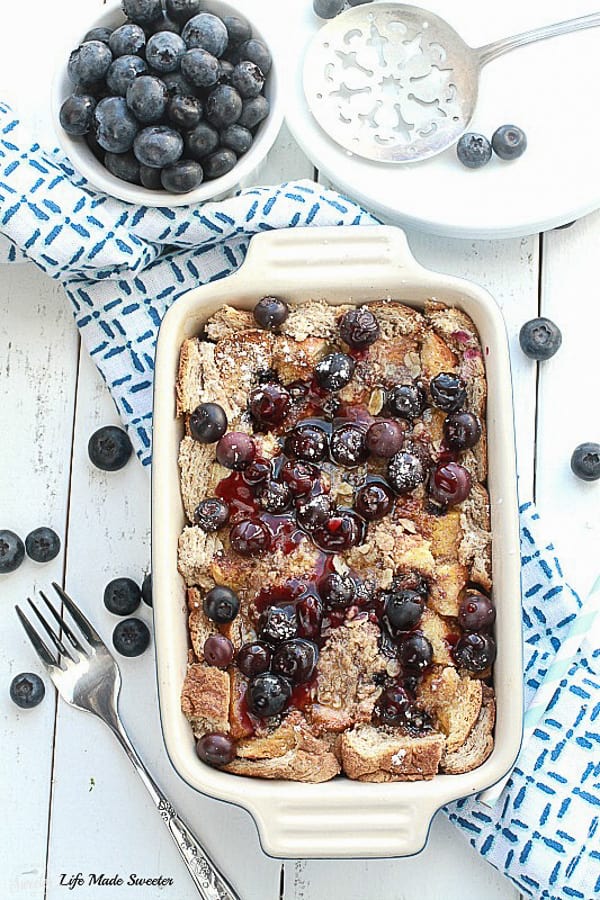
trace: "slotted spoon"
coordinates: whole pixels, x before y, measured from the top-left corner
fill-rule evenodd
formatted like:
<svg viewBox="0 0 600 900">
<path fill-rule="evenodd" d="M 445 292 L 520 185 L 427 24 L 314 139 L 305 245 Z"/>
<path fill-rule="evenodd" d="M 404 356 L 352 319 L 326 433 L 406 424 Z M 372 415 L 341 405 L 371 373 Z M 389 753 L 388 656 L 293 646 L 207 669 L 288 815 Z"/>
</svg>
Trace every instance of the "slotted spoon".
<svg viewBox="0 0 600 900">
<path fill-rule="evenodd" d="M 468 127 L 476 106 L 481 68 L 492 60 L 524 45 L 559 35 L 600 25 L 600 12 L 535 29 L 476 48 L 469 47 L 445 20 L 419 7 L 390 2 L 379 2 L 349 9 L 320 29 L 308 49 L 304 65 L 304 89 L 309 108 L 319 124 L 330 137 L 348 151 L 374 161 L 392 163 L 415 162 L 436 155 L 454 143 Z"/>
</svg>

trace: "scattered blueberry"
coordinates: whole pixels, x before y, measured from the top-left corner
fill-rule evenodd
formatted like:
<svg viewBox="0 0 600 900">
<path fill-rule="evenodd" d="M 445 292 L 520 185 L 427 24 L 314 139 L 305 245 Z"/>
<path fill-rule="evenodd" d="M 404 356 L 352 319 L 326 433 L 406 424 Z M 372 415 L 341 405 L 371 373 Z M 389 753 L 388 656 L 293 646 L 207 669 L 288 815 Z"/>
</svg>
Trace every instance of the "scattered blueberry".
<svg viewBox="0 0 600 900">
<path fill-rule="evenodd" d="M 104 164 L 107 170 L 116 177 L 127 182 L 138 185 L 141 183 L 139 163 L 132 152 L 117 154 L 107 152 L 104 157 Z"/>
<path fill-rule="evenodd" d="M 384 419 L 374 422 L 369 428 L 366 435 L 366 442 L 369 452 L 378 457 L 383 458 L 390 458 L 402 449 L 404 438 L 404 427 L 399 423 L 394 420 L 388 419 Z"/>
<path fill-rule="evenodd" d="M 205 642 L 203 649 L 204 657 L 208 664 L 216 667 L 225 668 L 231 664 L 234 654 L 234 648 L 230 639 L 223 635 L 219 634 L 210 636 Z"/>
<path fill-rule="evenodd" d="M 237 162 L 237 156 L 232 150 L 225 148 L 221 148 L 203 159 L 203 163 L 204 173 L 207 180 L 213 180 L 223 176 L 233 169 Z"/>
<path fill-rule="evenodd" d="M 356 511 L 367 521 L 377 521 L 383 518 L 392 511 L 394 504 L 393 494 L 390 489 L 385 483 L 376 481 L 370 481 L 359 489 L 356 495 L 355 504 Z"/>
<path fill-rule="evenodd" d="M 496 645 L 491 635 L 472 632 L 462 636 L 452 650 L 452 655 L 456 663 L 470 671 L 479 673 L 485 671 L 493 664 L 496 654 Z"/>
<path fill-rule="evenodd" d="M 527 138 L 523 130 L 517 126 L 508 124 L 500 127 L 495 131 L 492 137 L 492 147 L 497 156 L 504 160 L 512 160 L 521 156 L 525 151 L 527 147 Z"/>
<path fill-rule="evenodd" d="M 258 623 L 257 632 L 260 639 L 271 644 L 277 644 L 280 642 L 289 640 L 295 637 L 297 633 L 298 624 L 295 609 L 291 606 L 270 606 L 261 612 Z"/>
<path fill-rule="evenodd" d="M 446 463 L 438 465 L 431 471 L 428 485 L 429 493 L 433 500 L 445 507 L 462 503 L 469 495 L 472 484 L 472 479 L 467 469 L 452 460 Z"/>
<path fill-rule="evenodd" d="M 184 95 L 185 96 L 194 96 L 194 87 L 185 79 L 180 71 L 177 71 L 172 73 L 167 73 L 163 75 L 162 80 L 165 85 L 170 96 Z"/>
<path fill-rule="evenodd" d="M 582 480 L 591 482 L 600 479 L 600 444 L 593 442 L 587 442 L 579 445 L 574 451 L 571 458 L 571 468 L 574 474 Z"/>
<path fill-rule="evenodd" d="M 195 128 L 201 121 L 203 114 L 203 105 L 201 100 L 193 96 L 179 95 L 171 96 L 167 105 L 167 116 L 169 120 L 175 127 L 186 130 Z"/>
<path fill-rule="evenodd" d="M 71 53 L 68 64 L 68 72 L 70 80 L 78 86 L 94 85 L 105 77 L 113 60 L 113 56 L 110 49 L 103 41 L 88 41 L 81 45 Z"/>
<path fill-rule="evenodd" d="M 430 642 L 421 634 L 416 632 L 409 635 L 406 639 L 401 642 L 398 655 L 401 663 L 405 667 L 419 671 L 423 670 L 431 664 L 433 657 L 433 650 Z"/>
<path fill-rule="evenodd" d="M 285 440 L 285 454 L 293 459 L 303 460 L 312 463 L 317 463 L 326 458 L 328 451 L 328 443 L 326 431 L 317 424 L 305 424 L 297 426 L 288 433 Z"/>
<path fill-rule="evenodd" d="M 152 582 L 152 577 L 151 573 L 147 573 L 144 578 L 142 583 L 141 592 L 142 599 L 144 603 L 150 607 L 154 606 L 153 605 Z"/>
<path fill-rule="evenodd" d="M 354 424 L 344 424 L 333 431 L 330 440 L 330 453 L 333 460 L 339 465 L 350 468 L 356 467 L 365 463 L 369 455 L 365 432 L 358 426 Z"/>
<path fill-rule="evenodd" d="M 228 34 L 226 26 L 221 19 L 210 13 L 202 12 L 188 20 L 183 30 L 182 37 L 189 49 L 200 48 L 206 50 L 214 56 L 219 57 L 224 53 L 228 43 Z"/>
<path fill-rule="evenodd" d="M 222 146 L 231 150 L 239 157 L 249 150 L 253 142 L 253 137 L 251 132 L 246 128 L 238 124 L 233 124 L 224 129 L 220 134 L 220 141 Z"/>
<path fill-rule="evenodd" d="M 394 386 L 388 394 L 387 399 L 387 404 L 392 415 L 409 421 L 422 415 L 426 405 L 426 395 L 421 385 L 414 383 L 402 384 Z"/>
<path fill-rule="evenodd" d="M 353 578 L 349 575 L 343 575 L 335 572 L 324 576 L 320 579 L 317 585 L 317 589 L 320 597 L 327 606 L 336 609 L 344 609 L 350 606 L 354 602 L 357 592 L 356 584 Z"/>
<path fill-rule="evenodd" d="M 5 574 L 16 570 L 21 564 L 25 556 L 25 547 L 20 537 L 12 531 L 3 528 L 0 532 L 0 574 Z"/>
<path fill-rule="evenodd" d="M 217 768 L 226 765 L 232 761 L 236 755 L 236 749 L 234 741 L 228 735 L 217 733 L 208 733 L 198 740 L 196 746 L 196 751 L 198 756 L 204 763 Z"/>
<path fill-rule="evenodd" d="M 268 382 L 252 390 L 249 399 L 249 409 L 253 417 L 258 423 L 281 424 L 288 412 L 290 403 L 290 394 L 284 386 L 274 382 Z"/>
<path fill-rule="evenodd" d="M 22 673 L 15 676 L 12 680 L 10 686 L 10 696 L 12 701 L 18 706 L 23 709 L 28 709 L 37 706 L 43 699 L 45 695 L 45 687 L 41 678 L 36 673 Z"/>
<path fill-rule="evenodd" d="M 401 495 L 412 491 L 425 481 L 427 473 L 422 461 L 418 456 L 410 452 L 403 450 L 393 456 L 388 464 L 387 475 L 387 480 L 395 492 Z"/>
<path fill-rule="evenodd" d="M 228 424 L 227 417 L 224 410 L 219 404 L 213 403 L 203 403 L 198 406 L 191 415 L 189 421 L 189 427 L 191 435 L 194 439 L 202 443 L 215 443 L 226 433 Z"/>
<path fill-rule="evenodd" d="M 248 484 L 255 485 L 260 485 L 269 479 L 272 474 L 272 469 L 270 460 L 260 457 L 255 457 L 246 468 L 243 473 L 243 478 Z"/>
<path fill-rule="evenodd" d="M 48 527 L 39 527 L 28 534 L 25 541 L 25 546 L 27 554 L 33 561 L 40 563 L 46 563 L 54 559 L 60 551 L 61 543 L 60 539 L 54 530 Z"/>
<path fill-rule="evenodd" d="M 316 15 L 325 19 L 331 19 L 337 16 L 343 9 L 345 4 L 345 0 L 313 0 L 313 9 Z"/>
<path fill-rule="evenodd" d="M 260 486 L 257 496 L 258 502 L 261 508 L 270 513 L 276 515 L 282 514 L 290 507 L 292 500 L 292 494 L 290 489 L 287 484 L 270 479 Z"/>
<path fill-rule="evenodd" d="M 393 631 L 409 631 L 417 625 L 421 618 L 423 611 L 420 595 L 410 590 L 403 590 L 398 592 L 387 592 L 384 596 L 384 613 Z"/>
<path fill-rule="evenodd" d="M 156 123 L 162 120 L 165 113 L 168 98 L 168 94 L 165 84 L 158 78 L 151 75 L 141 75 L 134 80 L 128 88 L 126 98 L 127 106 L 139 122 L 146 124 Z"/>
<path fill-rule="evenodd" d="M 306 532 L 311 533 L 323 528 L 327 523 L 333 514 L 333 503 L 331 497 L 326 494 L 319 494 L 308 499 L 303 499 L 297 504 L 296 513 L 296 520 L 298 525 Z"/>
<path fill-rule="evenodd" d="M 255 98 L 244 100 L 242 104 L 242 111 L 237 123 L 252 131 L 269 115 L 270 105 L 267 98 L 262 95 Z"/>
<path fill-rule="evenodd" d="M 256 64 L 265 77 L 269 74 L 272 64 L 272 58 L 269 50 L 263 42 L 257 39 L 251 38 L 240 45 L 237 49 L 235 57 L 236 62 L 247 60 Z"/>
<path fill-rule="evenodd" d="M 476 133 L 466 133 L 460 139 L 457 145 L 457 154 L 458 158 L 463 165 L 472 169 L 480 168 L 488 163 L 492 156 L 492 147 L 488 139 L 483 135 Z"/>
<path fill-rule="evenodd" d="M 182 28 L 180 23 L 172 19 L 164 13 L 163 15 L 149 26 L 149 29 L 153 36 L 162 32 L 169 32 L 176 35 L 180 35 Z"/>
<path fill-rule="evenodd" d="M 273 654 L 271 669 L 275 673 L 289 680 L 294 684 L 299 684 L 309 682 L 314 674 L 318 658 L 318 648 L 313 642 L 300 638 L 296 638 L 279 644 Z"/>
<path fill-rule="evenodd" d="M 166 13 L 172 19 L 183 24 L 191 18 L 199 13 L 202 5 L 202 0 L 166 0 Z"/>
<path fill-rule="evenodd" d="M 128 107 L 124 97 L 115 96 L 102 99 L 96 106 L 93 116 L 95 136 L 98 143 L 104 150 L 113 153 L 124 153 L 130 150 L 138 132 L 138 123 Z"/>
<path fill-rule="evenodd" d="M 335 352 L 328 355 L 317 364 L 315 368 L 315 377 L 320 387 L 328 391 L 337 391 L 341 390 L 349 384 L 353 376 L 356 364 L 353 358 L 341 352 Z"/>
<path fill-rule="evenodd" d="M 83 135 L 88 133 L 93 123 L 93 115 L 96 104 L 96 100 L 91 95 L 72 95 L 64 101 L 61 107 L 59 117 L 61 125 L 66 132 L 72 135 Z"/>
<path fill-rule="evenodd" d="M 268 670 L 270 666 L 272 650 L 268 643 L 261 641 L 255 641 L 243 645 L 238 653 L 236 663 L 241 672 L 249 678 L 259 674 Z"/>
<path fill-rule="evenodd" d="M 363 350 L 372 345 L 378 338 L 380 334 L 380 328 L 377 319 L 367 307 L 362 307 L 346 312 L 340 321 L 339 328 L 341 337 L 352 349 Z"/>
<path fill-rule="evenodd" d="M 162 187 L 167 191 L 174 193 L 188 193 L 201 185 L 204 179 L 204 174 L 202 166 L 197 161 L 186 159 L 182 159 L 162 169 L 161 174 L 161 179 Z"/>
<path fill-rule="evenodd" d="M 139 75 L 144 75 L 147 71 L 147 66 L 144 60 L 140 57 L 136 55 L 123 55 L 114 60 L 109 69 L 106 78 L 106 83 L 109 90 L 115 95 L 126 96 L 129 87 Z"/>
<path fill-rule="evenodd" d="M 238 596 L 233 590 L 225 586 L 218 585 L 207 592 L 203 602 L 204 613 L 207 617 L 218 624 L 226 624 L 233 621 L 238 614 L 240 605 Z"/>
<path fill-rule="evenodd" d="M 291 687 L 286 679 L 272 672 L 266 672 L 256 676 L 250 681 L 246 695 L 250 712 L 259 717 L 269 717 L 277 715 L 284 710 L 291 696 Z"/>
<path fill-rule="evenodd" d="M 226 503 L 217 498 L 206 498 L 199 503 L 194 512 L 194 523 L 207 533 L 214 533 L 227 524 L 229 517 L 229 509 Z"/>
<path fill-rule="evenodd" d="M 271 535 L 266 525 L 259 521 L 243 520 L 234 525 L 230 532 L 230 543 L 233 550 L 240 555 L 247 558 L 254 558 L 262 556 L 270 549 L 271 543 Z"/>
<path fill-rule="evenodd" d="M 218 84 L 221 73 L 221 67 L 218 59 L 207 51 L 200 48 L 194 48 L 187 51 L 183 56 L 181 62 L 181 72 L 185 79 L 196 88 L 208 88 Z"/>
<path fill-rule="evenodd" d="M 261 94 L 265 84 L 265 77 L 259 67 L 254 63 L 248 60 L 244 60 L 236 65 L 230 77 L 229 82 L 232 87 L 236 89 L 240 96 L 244 99 L 254 98 Z"/>
<path fill-rule="evenodd" d="M 160 18 L 162 14 L 162 4 L 161 0 L 122 0 L 122 7 L 125 14 L 131 21 L 143 26 L 149 25 L 155 20 Z"/>
<path fill-rule="evenodd" d="M 146 60 L 149 66 L 157 72 L 164 73 L 176 71 L 179 67 L 181 59 L 186 51 L 186 44 L 180 36 L 171 32 L 161 31 L 151 36 L 146 45 Z"/>
<path fill-rule="evenodd" d="M 128 657 L 135 657 L 140 655 L 148 648 L 150 641 L 150 633 L 148 627 L 142 620 L 135 618 L 128 618 L 117 623 L 113 632 L 112 639 L 114 648 L 122 655 Z"/>
<path fill-rule="evenodd" d="M 224 16 L 223 21 L 227 29 L 230 47 L 234 47 L 238 46 L 251 38 L 251 27 L 247 21 L 237 16 Z"/>
<path fill-rule="evenodd" d="M 244 471 L 256 456 L 256 451 L 254 443 L 251 437 L 246 432 L 229 432 L 219 439 L 216 448 L 216 458 L 220 465 L 236 471 Z"/>
<path fill-rule="evenodd" d="M 459 411 L 449 415 L 445 420 L 444 425 L 444 431 L 446 443 L 452 450 L 461 451 L 474 447 L 481 438 L 482 430 L 480 421 L 474 414 L 464 411 Z"/>
<path fill-rule="evenodd" d="M 218 85 L 209 93 L 206 103 L 206 117 L 210 123 L 220 130 L 238 121 L 242 113 L 243 103 L 242 99 L 237 91 L 232 87 L 228 85 Z"/>
<path fill-rule="evenodd" d="M 268 330 L 272 330 L 282 325 L 288 317 L 289 313 L 289 308 L 286 302 L 280 298 L 267 296 L 261 299 L 254 308 L 253 313 L 254 319 L 259 326 Z"/>
<path fill-rule="evenodd" d="M 125 466 L 132 454 L 133 450 L 130 439 L 124 430 L 116 426 L 104 426 L 95 432 L 90 438 L 88 444 L 88 454 L 91 462 L 98 468 L 104 471 L 117 471 Z"/>
<path fill-rule="evenodd" d="M 185 151 L 186 155 L 194 159 L 202 161 L 218 147 L 219 143 L 219 134 L 213 127 L 206 122 L 202 121 L 194 128 L 185 134 Z"/>
<path fill-rule="evenodd" d="M 431 380 L 430 385 L 430 391 L 432 400 L 435 406 L 449 413 L 458 411 L 464 405 L 466 398 L 466 387 L 463 379 L 459 376 L 452 373 L 440 373 Z"/>
<path fill-rule="evenodd" d="M 134 153 L 139 162 L 152 167 L 161 168 L 171 165 L 181 157 L 183 152 L 183 140 L 178 131 L 163 125 L 153 125 L 145 128 L 136 136 L 133 146 Z"/>
<path fill-rule="evenodd" d="M 132 23 L 126 23 L 113 31 L 109 39 L 109 47 L 114 58 L 126 55 L 135 55 L 140 53 L 144 49 L 146 42 L 146 36 L 143 29 L 139 25 Z"/>
<path fill-rule="evenodd" d="M 222 84 L 231 84 L 231 76 L 235 68 L 233 64 L 228 60 L 221 58 L 219 61 L 220 68 L 219 83 Z"/>
<path fill-rule="evenodd" d="M 486 596 L 480 593 L 473 591 L 469 591 L 463 598 L 460 604 L 458 618 L 462 629 L 467 632 L 484 631 L 490 631 L 494 623 L 496 616 L 496 611 L 490 599 Z"/>
<path fill-rule="evenodd" d="M 557 325 L 551 319 L 540 317 L 526 322 L 522 327 L 519 334 L 519 340 L 521 348 L 527 357 L 540 361 L 550 359 L 558 350 L 562 343 L 562 335 Z"/>
<path fill-rule="evenodd" d="M 140 605 L 141 597 L 141 590 L 137 583 L 130 578 L 120 577 L 113 580 L 107 584 L 104 590 L 104 604 L 107 610 L 115 615 L 122 616 L 131 616 Z"/>
</svg>

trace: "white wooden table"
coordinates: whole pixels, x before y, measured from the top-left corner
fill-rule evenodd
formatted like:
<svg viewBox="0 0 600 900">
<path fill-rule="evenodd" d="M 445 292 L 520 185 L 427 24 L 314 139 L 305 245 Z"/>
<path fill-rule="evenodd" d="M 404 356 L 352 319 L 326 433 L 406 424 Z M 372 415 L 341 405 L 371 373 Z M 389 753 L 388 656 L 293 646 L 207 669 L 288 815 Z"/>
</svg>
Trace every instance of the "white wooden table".
<svg viewBox="0 0 600 900">
<path fill-rule="evenodd" d="M 129 764 L 101 724 L 57 701 L 49 682 L 45 702 L 33 711 L 19 712 L 8 699 L 8 682 L 20 671 L 42 671 L 14 615 L 12 605 L 56 578 L 85 606 L 108 641 L 115 621 L 102 606 L 102 591 L 109 579 L 125 575 L 140 581 L 149 566 L 149 476 L 134 459 L 121 473 L 104 474 L 90 466 L 85 448 L 94 428 L 117 420 L 114 406 L 90 359 L 82 352 L 68 304 L 60 288 L 30 265 L 0 268 L 0 525 L 24 535 L 39 524 L 55 527 L 64 542 L 60 556 L 46 567 L 26 561 L 15 574 L 0 577 L 0 676 L 2 832 L 0 836 L 0 897 L 12 900 L 55 900 L 69 896 L 184 900 L 196 896 L 182 863 Z M 534 495 L 573 587 L 585 594 L 599 568 L 599 486 L 575 480 L 568 469 L 571 450 L 583 440 L 599 440 L 598 368 L 600 214 L 594 214 L 567 230 L 502 242 L 461 242 L 408 233 L 413 252 L 426 266 L 473 279 L 488 288 L 504 311 L 510 337 L 514 373 L 521 499 Z M 321 900 L 333 894 L 346 900 L 507 900 L 519 896 L 515 889 L 477 856 L 441 814 L 435 819 L 427 849 L 413 859 L 381 861 L 277 861 L 262 854 L 255 827 L 248 813 L 193 793 L 174 773 L 164 751 L 158 717 L 153 654 L 120 662 L 124 677 L 122 712 L 139 750 L 171 798 L 239 888 L 245 900 Z M 31 33 L 31 4 L 11 3 L 3 12 L 3 55 L 0 59 L 0 95 L 48 135 L 48 112 L 42 91 L 31 78 L 33 53 L 24 51 L 16 36 Z M 522 323 L 540 313 L 556 320 L 563 332 L 563 346 L 555 358 L 539 367 L 521 354 L 517 334 Z M 92 19 L 102 0 L 61 0 L 53 4 L 34 4 L 38 21 L 30 43 L 39 53 L 38 73 L 51 64 L 52 45 L 44 42 L 66 14 L 86 6 Z M 264 183 L 317 175 L 284 128 L 264 174 Z M 127 883 L 130 873 L 173 880 L 173 885 L 133 889 Z M 89 873 L 121 876 L 126 884 L 109 887 L 88 886 Z M 69 893 L 69 880 L 80 872 L 86 883 Z M 272 0 L 262 0 L 263 7 L 282 8 Z M 248 10 L 260 0 L 239 1 Z M 140 614 L 150 622 L 152 612 L 144 607 Z"/>
</svg>

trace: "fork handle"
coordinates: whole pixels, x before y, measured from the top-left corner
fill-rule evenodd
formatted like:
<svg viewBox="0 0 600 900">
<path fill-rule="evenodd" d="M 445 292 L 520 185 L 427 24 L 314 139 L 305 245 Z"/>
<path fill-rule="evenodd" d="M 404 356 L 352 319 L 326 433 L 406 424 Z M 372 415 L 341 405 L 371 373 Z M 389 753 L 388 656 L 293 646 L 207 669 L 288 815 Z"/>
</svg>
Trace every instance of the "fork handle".
<svg viewBox="0 0 600 900">
<path fill-rule="evenodd" d="M 178 814 L 151 776 L 130 740 L 120 719 L 117 714 L 114 721 L 107 723 L 126 753 L 153 800 L 176 845 L 202 900 L 240 900 L 239 896 L 225 878 L 191 830 Z"/>
</svg>

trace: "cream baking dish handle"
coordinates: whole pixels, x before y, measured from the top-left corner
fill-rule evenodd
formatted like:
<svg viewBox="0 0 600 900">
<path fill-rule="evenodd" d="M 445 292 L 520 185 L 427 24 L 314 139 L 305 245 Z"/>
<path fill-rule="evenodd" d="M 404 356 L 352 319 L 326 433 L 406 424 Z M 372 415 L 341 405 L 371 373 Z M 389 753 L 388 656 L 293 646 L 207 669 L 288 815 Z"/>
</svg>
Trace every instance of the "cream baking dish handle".
<svg viewBox="0 0 600 900">
<path fill-rule="evenodd" d="M 314 228 L 307 227 L 286 229 L 258 234 L 252 239 L 242 271 L 246 274 L 264 275 L 266 289 L 275 293 L 274 281 L 280 290 L 292 274 L 310 271 L 312 284 L 317 279 L 323 289 L 340 285 L 340 270 L 346 275 L 350 296 L 353 288 L 364 289 L 366 283 L 372 286 L 385 288 L 393 274 L 395 290 L 398 285 L 398 273 L 404 271 L 412 277 L 421 275 L 426 272 L 415 260 L 409 248 L 405 233 L 399 228 L 391 226 L 335 226 Z"/>
</svg>

